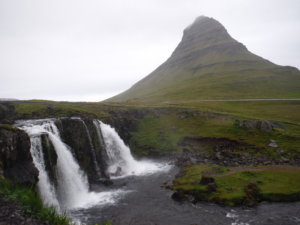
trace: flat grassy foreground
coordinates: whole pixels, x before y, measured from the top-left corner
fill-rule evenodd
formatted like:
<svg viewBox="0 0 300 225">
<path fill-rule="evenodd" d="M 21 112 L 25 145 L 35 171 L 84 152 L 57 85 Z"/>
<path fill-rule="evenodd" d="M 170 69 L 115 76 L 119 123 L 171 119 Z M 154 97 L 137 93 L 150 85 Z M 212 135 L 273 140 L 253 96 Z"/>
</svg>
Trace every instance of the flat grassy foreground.
<svg viewBox="0 0 300 225">
<path fill-rule="evenodd" d="M 177 192 L 177 197 L 181 200 L 189 199 L 191 196 L 195 202 L 200 201 L 214 202 L 231 206 L 238 205 L 252 205 L 262 201 L 273 201 L 277 202 L 284 201 L 295 201 L 300 200 L 300 167 L 288 166 L 267 166 L 245 167 L 224 167 L 213 165 L 198 165 L 186 169 L 183 171 L 183 175 L 175 179 L 171 188 Z"/>
</svg>

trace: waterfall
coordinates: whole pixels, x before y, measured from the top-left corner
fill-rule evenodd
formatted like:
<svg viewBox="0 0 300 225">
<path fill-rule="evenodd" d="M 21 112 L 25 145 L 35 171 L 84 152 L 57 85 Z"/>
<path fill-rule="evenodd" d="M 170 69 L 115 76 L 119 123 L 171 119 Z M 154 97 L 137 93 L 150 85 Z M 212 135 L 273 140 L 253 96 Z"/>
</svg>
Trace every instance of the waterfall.
<svg viewBox="0 0 300 225">
<path fill-rule="evenodd" d="M 58 128 L 55 124 L 56 119 L 44 119 L 40 120 L 36 120 L 18 121 L 16 126 L 25 131 L 29 135 L 31 143 L 31 154 L 35 165 L 39 172 L 39 179 L 37 185 L 39 194 L 45 205 L 54 207 L 59 212 L 69 212 L 76 209 L 103 205 L 114 204 L 127 193 L 131 191 L 122 189 L 97 192 L 90 191 L 87 176 L 71 153 L 78 150 L 72 149 L 62 141 Z M 132 155 L 129 148 L 123 141 L 117 133 L 114 128 L 97 120 L 92 120 L 96 130 L 99 141 L 105 151 L 107 156 L 101 158 L 108 162 L 102 162 L 108 165 L 107 172 L 112 178 L 120 178 L 133 175 L 146 175 L 161 171 L 166 171 L 170 166 L 166 164 L 143 160 L 141 161 L 136 160 Z M 94 157 L 94 166 L 99 168 L 96 158 L 96 154 L 88 127 L 83 122 L 85 126 L 85 131 L 89 140 L 89 145 L 91 153 Z M 49 168 L 49 156 L 52 153 L 57 155 L 57 161 L 50 163 L 54 168 Z M 44 136 L 46 137 L 53 148 L 45 149 Z M 51 169 L 51 173 L 48 173 L 47 169 Z M 79 118 L 70 118 L 74 120 Z"/>
<path fill-rule="evenodd" d="M 122 177 L 132 175 L 143 175 L 152 174 L 159 171 L 168 169 L 169 165 L 153 162 L 148 160 L 138 161 L 132 156 L 130 149 L 119 136 L 115 129 L 108 125 L 98 120 L 93 121 L 101 126 L 96 126 L 96 128 L 100 128 L 103 136 L 105 148 L 109 159 L 108 166 L 108 173 L 113 177 Z"/>
<path fill-rule="evenodd" d="M 83 123 L 83 124 L 85 128 L 89 143 L 92 155 L 94 165 L 96 172 L 98 176 L 99 179 L 101 176 L 100 168 L 99 168 L 97 160 L 96 155 L 95 149 L 93 144 L 92 141 L 89 130 L 88 129 L 88 128 L 85 123 L 81 118 L 75 118 L 79 120 Z"/>
<path fill-rule="evenodd" d="M 89 184 L 86 176 L 71 153 L 68 146 L 61 140 L 59 132 L 53 120 L 49 119 L 37 120 L 21 121 L 17 126 L 27 132 L 31 141 L 31 152 L 33 159 L 35 165 L 39 171 L 39 177 L 38 186 L 40 195 L 45 205 L 53 206 L 58 210 L 67 210 L 90 207 L 94 205 L 111 204 L 115 202 L 116 200 L 124 191 L 119 190 L 102 192 L 98 193 L 89 191 Z M 56 167 L 57 175 L 57 188 L 53 184 L 52 185 L 45 167 L 45 163 L 42 149 L 41 138 L 41 134 L 47 134 L 54 147 L 57 157 L 57 163 Z"/>
<path fill-rule="evenodd" d="M 96 120 L 93 120 L 93 123 L 96 129 L 97 134 L 98 138 L 99 141 L 102 148 L 105 149 L 105 144 L 103 140 L 103 137 L 101 132 L 100 121 Z"/>
<path fill-rule="evenodd" d="M 48 175 L 46 171 L 43 152 L 42 150 L 41 137 L 39 136 L 34 136 L 32 135 L 30 139 L 31 141 L 31 147 L 30 149 L 34 164 L 35 165 L 39 172 L 39 176 L 38 178 L 39 180 L 37 184 L 39 193 L 44 204 L 48 206 L 53 206 L 58 211 L 60 211 L 60 207 L 59 203 L 57 199 L 55 188 L 50 182 L 49 176 Z"/>
</svg>

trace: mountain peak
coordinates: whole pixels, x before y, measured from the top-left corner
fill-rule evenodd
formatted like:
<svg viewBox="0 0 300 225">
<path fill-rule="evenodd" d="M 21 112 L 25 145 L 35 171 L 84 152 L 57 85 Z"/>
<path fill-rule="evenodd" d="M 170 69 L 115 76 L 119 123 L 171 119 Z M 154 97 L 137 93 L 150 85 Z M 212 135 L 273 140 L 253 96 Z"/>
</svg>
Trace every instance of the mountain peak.
<svg viewBox="0 0 300 225">
<path fill-rule="evenodd" d="M 232 38 L 222 24 L 213 18 L 204 16 L 200 16 L 189 26 L 184 30 L 182 39 L 174 51 L 168 59 L 149 75 L 134 85 L 130 89 L 119 95 L 108 100 L 113 101 L 146 101 L 161 102 L 173 100 L 184 100 L 213 99 L 256 98 L 283 98 L 287 96 L 299 96 L 299 88 L 300 72 L 287 67 L 281 67 L 270 62 L 252 53 L 241 43 Z"/>
<path fill-rule="evenodd" d="M 213 26 L 221 26 L 223 27 L 218 21 L 211 17 L 207 17 L 202 15 L 202 16 L 197 17 L 192 24 L 190 24 L 187 28 L 186 26 L 185 30 L 190 30 L 188 29 L 193 28 L 201 26 L 208 26 L 206 25 Z"/>
<path fill-rule="evenodd" d="M 224 26 L 219 22 L 213 18 L 208 17 L 204 16 L 200 16 L 196 18 L 195 21 L 184 30 L 184 36 L 191 35 L 200 34 L 202 35 L 213 32 L 218 32 L 218 36 L 220 33 L 227 34 L 227 38 L 230 37 L 230 36 Z"/>
<path fill-rule="evenodd" d="M 240 55 L 241 52 L 247 51 L 246 47 L 232 38 L 229 34 L 224 26 L 219 22 L 213 18 L 208 17 L 204 16 L 201 16 L 197 18 L 196 17 L 195 21 L 184 30 L 182 39 L 172 54 L 168 61 L 169 63 L 173 62 L 177 64 L 181 62 L 185 63 L 187 59 L 196 59 L 200 57 L 204 59 L 202 56 L 215 52 L 220 53 L 221 55 L 225 52 L 232 52 L 232 55 Z M 211 63 L 215 63 L 216 57 L 213 60 L 209 59 Z"/>
</svg>

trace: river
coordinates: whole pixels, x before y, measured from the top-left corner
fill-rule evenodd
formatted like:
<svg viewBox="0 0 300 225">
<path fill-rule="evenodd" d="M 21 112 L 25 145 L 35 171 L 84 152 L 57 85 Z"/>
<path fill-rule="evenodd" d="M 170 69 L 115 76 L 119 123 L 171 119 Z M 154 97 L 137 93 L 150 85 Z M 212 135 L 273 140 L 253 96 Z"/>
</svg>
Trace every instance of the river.
<svg viewBox="0 0 300 225">
<path fill-rule="evenodd" d="M 71 216 L 80 220 L 87 225 L 101 224 L 106 221 L 111 221 L 113 225 L 295 225 L 300 224 L 300 202 L 288 203 L 268 203 L 264 202 L 253 208 L 245 207 L 225 207 L 214 204 L 204 203 L 193 204 L 186 202 L 182 204 L 171 199 L 172 192 L 160 186 L 166 181 L 172 180 L 178 169 L 174 167 L 168 171 L 164 171 L 145 176 L 132 176 L 114 180 L 114 185 L 108 188 L 111 190 L 115 188 L 130 191 L 119 198 L 115 204 L 103 205 L 85 209 L 80 209 L 71 212 Z M 103 187 L 95 187 L 95 189 L 103 189 Z"/>
</svg>

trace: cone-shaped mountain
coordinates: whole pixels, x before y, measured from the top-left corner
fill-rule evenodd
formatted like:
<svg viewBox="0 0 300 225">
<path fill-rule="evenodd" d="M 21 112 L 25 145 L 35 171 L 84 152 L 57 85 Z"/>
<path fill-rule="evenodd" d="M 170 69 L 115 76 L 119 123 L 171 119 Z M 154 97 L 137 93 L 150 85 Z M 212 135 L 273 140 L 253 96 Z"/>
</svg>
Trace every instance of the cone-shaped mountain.
<svg viewBox="0 0 300 225">
<path fill-rule="evenodd" d="M 196 19 L 193 24 L 188 27 L 184 30 L 182 39 L 168 60 L 161 65 L 154 71 L 146 77 L 135 84 L 128 90 L 106 101 L 117 101 L 115 102 L 130 101 L 137 102 L 141 101 L 154 102 L 177 101 L 208 99 L 231 99 L 254 98 L 300 98 L 300 71 L 294 67 L 286 66 L 279 66 L 248 51 L 246 47 L 231 37 L 223 25 L 212 18 L 201 16 Z"/>
</svg>

